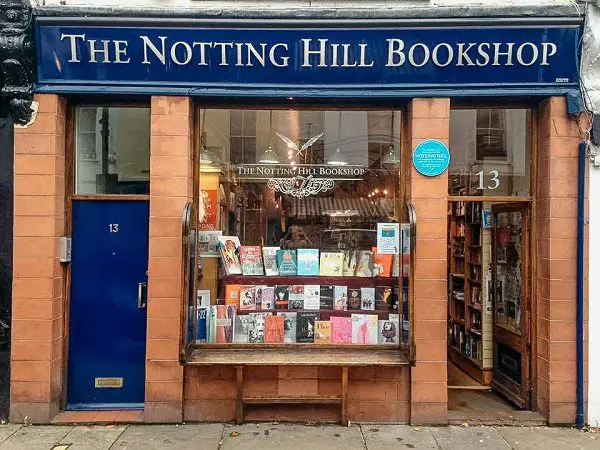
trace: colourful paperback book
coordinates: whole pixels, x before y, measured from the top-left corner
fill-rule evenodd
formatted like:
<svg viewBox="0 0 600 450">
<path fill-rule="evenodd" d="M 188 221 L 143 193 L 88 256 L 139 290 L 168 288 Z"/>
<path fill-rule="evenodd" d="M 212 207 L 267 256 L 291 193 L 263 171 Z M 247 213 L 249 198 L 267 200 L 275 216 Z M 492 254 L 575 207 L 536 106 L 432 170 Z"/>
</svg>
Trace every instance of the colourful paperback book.
<svg viewBox="0 0 600 450">
<path fill-rule="evenodd" d="M 303 308 L 306 310 L 320 310 L 320 285 L 304 285 L 304 297 Z"/>
<path fill-rule="evenodd" d="M 314 343 L 314 331 L 315 321 L 319 319 L 319 312 L 297 312 L 296 338 L 296 342 L 301 343 Z"/>
<path fill-rule="evenodd" d="M 256 310 L 256 287 L 251 285 L 246 286 L 240 286 L 240 301 L 239 306 L 240 310 Z"/>
<path fill-rule="evenodd" d="M 280 276 L 297 275 L 297 254 L 295 250 L 284 249 L 286 250 L 277 250 L 277 262 Z"/>
<path fill-rule="evenodd" d="M 375 288 L 371 287 L 361 287 L 361 310 L 375 310 Z"/>
<path fill-rule="evenodd" d="M 197 290 L 197 322 L 196 343 L 202 343 L 207 342 L 207 317 L 208 309 L 210 306 L 210 290 Z"/>
<path fill-rule="evenodd" d="M 385 320 L 378 320 L 378 344 L 399 344 L 400 323 L 398 314 L 390 314 L 389 319 Z"/>
<path fill-rule="evenodd" d="M 249 314 L 237 314 L 236 316 L 234 334 L 234 343 L 249 343 L 249 336 L 252 325 L 252 321 L 253 317 Z"/>
<path fill-rule="evenodd" d="M 361 299 L 361 288 L 348 288 L 347 293 L 347 310 L 360 310 L 362 306 Z"/>
<path fill-rule="evenodd" d="M 378 254 L 375 247 L 372 248 L 373 256 L 373 277 L 390 277 L 392 270 L 394 255 L 390 254 Z"/>
<path fill-rule="evenodd" d="M 261 304 L 260 308 L 263 310 L 271 310 L 275 308 L 275 288 L 272 286 L 262 286 Z"/>
<path fill-rule="evenodd" d="M 289 291 L 289 285 L 278 285 L 274 287 L 275 303 L 275 309 L 288 309 Z"/>
<path fill-rule="evenodd" d="M 215 326 L 216 336 L 215 343 L 234 343 L 234 332 L 236 312 L 236 307 L 231 305 L 216 305 L 216 319 Z"/>
<path fill-rule="evenodd" d="M 263 298 L 263 290 L 269 287 L 265 285 L 258 285 L 256 286 L 255 287 L 255 306 L 257 310 L 264 309 L 262 308 Z"/>
<path fill-rule="evenodd" d="M 331 327 L 331 342 L 335 344 L 352 344 L 352 321 L 351 317 L 341 317 L 333 316 L 330 317 Z"/>
<path fill-rule="evenodd" d="M 224 269 L 227 275 L 240 275 L 243 273 L 239 256 L 240 242 L 238 236 L 218 236 L 219 243 L 218 245 L 220 254 Z"/>
<path fill-rule="evenodd" d="M 374 314 L 352 314 L 351 318 L 352 322 L 352 344 L 375 345 L 378 341 L 378 316 Z"/>
<path fill-rule="evenodd" d="M 320 259 L 320 276 L 343 276 L 343 271 L 344 253 L 340 252 L 322 252 Z"/>
<path fill-rule="evenodd" d="M 315 320 L 315 329 L 314 344 L 327 344 L 331 343 L 331 322 L 329 321 Z"/>
<path fill-rule="evenodd" d="M 304 308 L 304 285 L 290 285 L 289 288 L 288 309 L 292 310 L 292 309 L 296 310 Z"/>
<path fill-rule="evenodd" d="M 388 311 L 391 309 L 392 295 L 392 289 L 389 287 L 377 286 L 375 289 L 375 309 L 381 311 Z"/>
<path fill-rule="evenodd" d="M 362 250 L 356 253 L 358 254 L 357 258 L 357 265 L 355 274 L 359 277 L 366 277 L 370 278 L 373 277 L 372 263 L 373 255 L 372 251 L 368 250 Z"/>
<path fill-rule="evenodd" d="M 307 276 L 315 276 L 319 275 L 319 249 L 297 249 L 297 263 L 298 267 L 297 272 L 298 275 Z"/>
<path fill-rule="evenodd" d="M 332 310 L 334 306 L 334 286 L 326 285 L 320 285 L 320 310 Z"/>
<path fill-rule="evenodd" d="M 336 285 L 334 288 L 334 308 L 332 309 L 339 310 L 347 310 L 347 286 L 340 286 Z"/>
<path fill-rule="evenodd" d="M 263 257 L 263 264 L 264 262 L 265 275 L 270 276 L 279 276 L 279 271 L 277 263 L 277 251 L 280 250 L 279 247 L 262 247 Z"/>
<path fill-rule="evenodd" d="M 249 343 L 264 343 L 265 333 L 265 323 L 267 315 L 272 315 L 272 313 L 249 313 L 250 316 L 252 316 L 250 329 L 249 334 Z"/>
<path fill-rule="evenodd" d="M 272 315 L 265 318 L 265 343 L 284 343 L 284 317 L 280 316 L 274 316 Z"/>
<path fill-rule="evenodd" d="M 262 250 L 260 246 L 247 246 L 245 245 L 240 247 L 240 255 L 242 270 L 243 275 L 248 276 L 257 275 L 259 276 L 264 275 L 263 261 L 262 256 Z"/>
<path fill-rule="evenodd" d="M 216 333 L 217 311 L 217 305 L 212 305 L 208 308 L 207 315 L 207 343 L 216 343 Z"/>
<path fill-rule="evenodd" d="M 284 343 L 295 343 L 296 341 L 297 316 L 297 312 L 278 312 L 277 315 L 284 318 Z"/>
<path fill-rule="evenodd" d="M 239 305 L 240 301 L 239 296 L 241 285 L 237 284 L 227 284 L 225 287 L 225 305 Z"/>
</svg>

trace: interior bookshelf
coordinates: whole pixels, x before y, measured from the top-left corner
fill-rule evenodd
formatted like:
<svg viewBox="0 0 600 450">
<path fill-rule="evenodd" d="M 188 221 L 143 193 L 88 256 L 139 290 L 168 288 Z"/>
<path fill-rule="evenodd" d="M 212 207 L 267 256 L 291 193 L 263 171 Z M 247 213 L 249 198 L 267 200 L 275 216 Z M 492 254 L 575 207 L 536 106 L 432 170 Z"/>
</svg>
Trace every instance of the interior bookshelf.
<svg viewBox="0 0 600 450">
<path fill-rule="evenodd" d="M 451 201 L 449 205 L 448 214 L 449 267 L 448 282 L 448 333 L 449 359 L 481 383 L 487 385 L 491 384 L 491 364 L 488 364 L 488 351 L 486 342 L 491 341 L 491 326 L 487 326 L 490 320 L 486 313 L 486 302 L 484 298 L 485 269 L 484 250 L 486 246 L 486 231 L 482 227 L 482 214 L 483 202 Z"/>
</svg>

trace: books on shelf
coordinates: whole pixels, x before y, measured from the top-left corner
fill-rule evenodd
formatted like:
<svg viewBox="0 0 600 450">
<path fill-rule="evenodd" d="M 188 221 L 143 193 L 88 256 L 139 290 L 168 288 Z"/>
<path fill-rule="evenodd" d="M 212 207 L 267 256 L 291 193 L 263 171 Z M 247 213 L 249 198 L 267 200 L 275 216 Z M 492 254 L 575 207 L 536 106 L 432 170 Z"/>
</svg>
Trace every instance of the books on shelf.
<svg viewBox="0 0 600 450">
<path fill-rule="evenodd" d="M 219 242 L 219 251 L 225 272 L 228 275 L 242 275 L 242 268 L 239 255 L 240 243 L 238 236 L 221 236 L 218 238 Z"/>
<path fill-rule="evenodd" d="M 361 288 L 347 288 L 347 310 L 360 310 L 362 305 L 361 296 Z"/>
<path fill-rule="evenodd" d="M 242 275 L 247 276 L 257 275 L 259 276 L 264 275 L 263 261 L 262 252 L 261 246 L 248 245 L 244 245 L 240 247 L 240 255 L 242 270 Z"/>
<path fill-rule="evenodd" d="M 329 321 L 315 320 L 315 329 L 314 344 L 327 344 L 331 343 L 331 322 Z"/>
<path fill-rule="evenodd" d="M 351 317 L 335 316 L 330 317 L 331 327 L 331 342 L 335 344 L 352 344 L 352 321 Z"/>
<path fill-rule="evenodd" d="M 265 343 L 284 343 L 284 317 L 279 316 L 270 315 L 265 317 Z"/>
<path fill-rule="evenodd" d="M 356 268 L 355 275 L 359 277 L 365 277 L 369 278 L 373 277 L 372 262 L 373 253 L 369 250 L 361 250 L 357 252 L 357 264 Z"/>
<path fill-rule="evenodd" d="M 265 325 L 266 317 L 273 314 L 271 313 L 255 312 L 247 314 L 252 317 L 251 322 L 249 333 L 249 343 L 264 343 L 265 331 Z"/>
<path fill-rule="evenodd" d="M 215 318 L 216 318 L 215 325 L 215 343 L 234 343 L 234 333 L 235 319 L 237 312 L 236 307 L 232 305 L 214 305 L 210 308 L 216 309 Z"/>
<path fill-rule="evenodd" d="M 347 286 L 340 286 L 336 285 L 334 288 L 334 301 L 333 310 L 347 310 Z"/>
<path fill-rule="evenodd" d="M 319 275 L 319 249 L 297 249 L 297 274 L 303 276 L 314 276 Z"/>
<path fill-rule="evenodd" d="M 297 316 L 297 312 L 278 312 L 277 315 L 284 318 L 284 343 L 295 343 L 296 341 Z"/>
<path fill-rule="evenodd" d="M 297 255 L 296 250 L 285 249 L 283 250 L 277 250 L 277 260 L 279 275 L 284 276 L 297 275 Z"/>
<path fill-rule="evenodd" d="M 352 343 L 355 344 L 372 345 L 377 344 L 378 318 L 376 314 L 351 314 L 352 328 Z"/>
<path fill-rule="evenodd" d="M 297 316 L 296 333 L 296 342 L 301 343 L 314 343 L 314 331 L 315 321 L 319 319 L 319 312 L 298 312 L 296 318 Z"/>
<path fill-rule="evenodd" d="M 398 314 L 389 314 L 389 318 L 386 320 L 378 320 L 378 344 L 399 344 L 400 326 L 400 320 Z"/>
<path fill-rule="evenodd" d="M 275 309 L 288 309 L 289 293 L 289 285 L 277 285 L 274 287 L 275 301 Z"/>
<path fill-rule="evenodd" d="M 257 309 L 256 304 L 256 287 L 252 285 L 246 286 L 240 286 L 239 297 L 240 297 L 239 306 L 240 310 L 253 310 Z"/>
<path fill-rule="evenodd" d="M 257 286 L 257 308 L 264 310 L 271 310 L 275 308 L 275 288 L 272 286 L 260 286 L 260 304 L 258 297 L 259 288 Z"/>
<path fill-rule="evenodd" d="M 375 289 L 375 309 L 382 311 L 388 311 L 391 309 L 392 297 L 392 288 L 388 287 L 378 286 Z"/>
<path fill-rule="evenodd" d="M 344 253 L 340 252 L 322 252 L 320 260 L 320 270 L 319 272 L 320 276 L 343 276 Z"/>
<path fill-rule="evenodd" d="M 241 285 L 237 284 L 227 284 L 225 287 L 225 305 L 240 305 L 240 297 L 239 297 Z"/>
<path fill-rule="evenodd" d="M 320 296 L 321 294 L 320 285 L 304 285 L 304 302 L 303 307 L 307 310 L 320 310 Z"/>
<path fill-rule="evenodd" d="M 344 255 L 343 264 L 343 268 L 342 272 L 343 276 L 355 276 L 358 262 L 357 257 L 357 252 L 353 250 L 344 250 L 343 255 Z"/>
<path fill-rule="evenodd" d="M 304 285 L 289 285 L 288 304 L 288 309 L 292 310 L 304 309 Z"/>
<path fill-rule="evenodd" d="M 265 271 L 265 275 L 270 276 L 279 276 L 279 271 L 277 261 L 277 251 L 281 249 L 278 247 L 262 247 L 263 257 L 263 262 Z"/>
<path fill-rule="evenodd" d="M 366 310 L 375 310 L 375 288 L 371 287 L 360 287 L 361 293 L 361 308 L 359 309 Z"/>
<path fill-rule="evenodd" d="M 253 317 L 249 314 L 237 314 L 235 319 L 234 336 L 234 343 L 249 343 L 249 336 L 252 325 L 252 321 Z"/>
<path fill-rule="evenodd" d="M 373 258 L 373 277 L 390 277 L 392 274 L 392 268 L 394 260 L 394 255 L 390 254 L 378 254 L 375 247 L 372 248 Z"/>
<path fill-rule="evenodd" d="M 333 309 L 334 305 L 334 286 L 326 285 L 320 285 L 320 309 Z"/>
</svg>

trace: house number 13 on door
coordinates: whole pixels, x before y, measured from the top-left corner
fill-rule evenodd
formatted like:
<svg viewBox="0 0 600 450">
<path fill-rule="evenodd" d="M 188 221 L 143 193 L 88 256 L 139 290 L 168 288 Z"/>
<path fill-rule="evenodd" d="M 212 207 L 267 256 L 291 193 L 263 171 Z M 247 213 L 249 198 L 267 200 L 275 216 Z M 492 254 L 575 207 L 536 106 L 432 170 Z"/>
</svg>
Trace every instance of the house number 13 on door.
<svg viewBox="0 0 600 450">
<path fill-rule="evenodd" d="M 485 174 L 483 170 L 478 172 L 477 171 L 477 175 L 479 180 L 478 188 L 476 189 L 483 190 L 487 189 L 494 190 L 498 188 L 500 184 L 499 177 L 499 172 L 496 170 L 489 171 L 487 175 L 489 178 L 489 183 L 486 187 L 485 178 Z"/>
</svg>

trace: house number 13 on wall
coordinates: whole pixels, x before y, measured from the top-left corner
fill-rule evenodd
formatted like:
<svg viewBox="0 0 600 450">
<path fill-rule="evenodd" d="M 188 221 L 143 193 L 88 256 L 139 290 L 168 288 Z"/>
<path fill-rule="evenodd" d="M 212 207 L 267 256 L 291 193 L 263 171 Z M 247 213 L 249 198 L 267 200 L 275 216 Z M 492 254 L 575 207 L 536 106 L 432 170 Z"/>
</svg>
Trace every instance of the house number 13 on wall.
<svg viewBox="0 0 600 450">
<path fill-rule="evenodd" d="M 496 170 L 489 171 L 487 175 L 489 178 L 489 183 L 486 188 L 485 179 L 485 174 L 483 170 L 476 173 L 478 177 L 479 181 L 478 189 L 481 190 L 489 189 L 490 190 L 494 190 L 498 188 L 500 184 L 499 177 L 499 172 Z"/>
<path fill-rule="evenodd" d="M 119 231 L 119 224 L 117 223 L 113 223 L 109 224 L 109 232 L 112 233 L 118 233 Z"/>
</svg>

